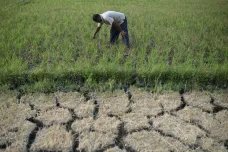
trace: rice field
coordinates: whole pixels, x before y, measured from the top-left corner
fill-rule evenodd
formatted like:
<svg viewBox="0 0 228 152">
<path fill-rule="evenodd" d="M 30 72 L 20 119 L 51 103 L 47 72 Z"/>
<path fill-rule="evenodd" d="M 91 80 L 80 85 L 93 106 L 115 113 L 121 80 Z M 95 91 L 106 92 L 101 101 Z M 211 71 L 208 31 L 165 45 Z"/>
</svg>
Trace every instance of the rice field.
<svg viewBox="0 0 228 152">
<path fill-rule="evenodd" d="M 176 0 L 172 1 L 166 0 L 146 0 L 142 1 L 132 0 L 120 1 L 105 0 L 91 1 L 69 0 L 0 0 L 0 82 L 1 86 L 6 86 L 11 89 L 19 88 L 26 91 L 30 90 L 34 91 L 49 92 L 60 90 L 63 88 L 75 88 L 82 86 L 98 90 L 103 90 L 112 89 L 123 84 L 127 84 L 151 88 L 155 91 L 161 89 L 178 89 L 183 86 L 189 89 L 206 89 L 227 88 L 228 80 L 228 47 L 227 43 L 228 39 L 228 4 L 227 0 Z M 97 24 L 92 21 L 92 15 L 96 13 L 102 13 L 108 10 L 113 10 L 122 12 L 127 16 L 131 49 L 130 54 L 126 59 L 123 55 L 126 49 L 119 38 L 117 45 L 109 45 L 109 34 L 110 26 L 103 26 L 96 39 L 92 38 L 96 28 Z"/>
</svg>

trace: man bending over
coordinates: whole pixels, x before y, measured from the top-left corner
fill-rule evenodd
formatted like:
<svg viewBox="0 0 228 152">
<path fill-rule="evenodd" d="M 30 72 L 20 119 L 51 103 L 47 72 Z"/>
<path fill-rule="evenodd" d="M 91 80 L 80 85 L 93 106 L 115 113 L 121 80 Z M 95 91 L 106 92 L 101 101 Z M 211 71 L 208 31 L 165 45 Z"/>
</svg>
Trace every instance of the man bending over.
<svg viewBox="0 0 228 152">
<path fill-rule="evenodd" d="M 93 21 L 98 23 L 98 26 L 94 34 L 93 38 L 95 39 L 96 35 L 99 31 L 104 23 L 108 25 L 111 25 L 110 34 L 110 43 L 113 44 L 115 43 L 119 36 L 119 34 L 121 34 L 123 43 L 126 45 L 127 51 L 126 53 L 125 51 L 125 55 L 128 55 L 129 53 L 130 46 L 129 43 L 128 29 L 127 24 L 127 20 L 126 16 L 122 13 L 113 11 L 108 11 L 101 14 L 94 14 L 93 17 Z"/>
</svg>

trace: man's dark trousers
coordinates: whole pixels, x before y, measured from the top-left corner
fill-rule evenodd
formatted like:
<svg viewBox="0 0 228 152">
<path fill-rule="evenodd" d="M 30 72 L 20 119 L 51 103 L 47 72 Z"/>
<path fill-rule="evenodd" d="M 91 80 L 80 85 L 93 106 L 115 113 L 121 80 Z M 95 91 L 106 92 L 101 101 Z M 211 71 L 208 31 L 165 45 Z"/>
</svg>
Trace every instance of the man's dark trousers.
<svg viewBox="0 0 228 152">
<path fill-rule="evenodd" d="M 128 29 L 127 24 L 127 20 L 126 15 L 124 21 L 120 26 L 125 33 L 126 31 L 126 34 L 124 38 L 122 38 L 123 43 L 129 48 L 130 48 L 129 41 Z M 120 32 L 112 25 L 110 32 L 110 43 L 113 44 L 115 43 L 119 36 Z"/>
</svg>

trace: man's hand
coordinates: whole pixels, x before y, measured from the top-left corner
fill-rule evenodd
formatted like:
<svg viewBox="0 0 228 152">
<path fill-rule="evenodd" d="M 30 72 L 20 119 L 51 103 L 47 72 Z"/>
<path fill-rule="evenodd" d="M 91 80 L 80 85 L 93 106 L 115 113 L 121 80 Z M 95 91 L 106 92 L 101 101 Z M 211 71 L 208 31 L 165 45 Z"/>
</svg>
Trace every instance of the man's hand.
<svg viewBox="0 0 228 152">
<path fill-rule="evenodd" d="M 97 28 L 94 34 L 93 39 L 95 39 L 96 35 L 100 30 L 101 27 L 97 27 Z"/>
<path fill-rule="evenodd" d="M 121 31 L 121 36 L 124 38 L 125 37 L 127 33 L 123 31 Z"/>
</svg>

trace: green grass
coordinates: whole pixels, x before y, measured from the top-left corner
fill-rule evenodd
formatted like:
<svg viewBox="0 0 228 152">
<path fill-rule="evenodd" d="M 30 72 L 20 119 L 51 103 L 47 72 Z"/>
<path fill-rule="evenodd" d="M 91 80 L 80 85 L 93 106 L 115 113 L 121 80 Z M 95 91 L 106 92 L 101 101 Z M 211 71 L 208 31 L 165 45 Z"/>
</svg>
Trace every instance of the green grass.
<svg viewBox="0 0 228 152">
<path fill-rule="evenodd" d="M 149 86 L 153 88 L 166 85 L 166 89 L 174 89 L 184 85 L 191 86 L 191 88 L 207 88 L 212 86 L 217 87 L 227 88 L 228 80 L 228 0 L 176 0 L 172 1 L 166 0 L 145 0 L 141 1 L 131 0 L 121 1 L 103 0 L 93 1 L 65 0 L 0 0 L 0 84 L 16 87 L 21 86 L 28 86 L 37 91 L 52 90 L 64 85 L 84 85 L 88 87 L 101 88 L 111 88 L 115 85 L 126 83 L 131 83 L 132 79 L 136 79 L 136 85 Z M 92 39 L 93 34 L 97 26 L 91 18 L 94 13 L 102 13 L 108 10 L 115 10 L 125 13 L 127 17 L 131 47 L 131 55 L 125 60 L 123 56 L 124 50 L 124 46 L 119 39 L 119 44 L 112 46 L 109 45 L 109 32 L 110 26 L 103 26 L 96 39 Z M 151 41 L 153 41 L 155 47 L 151 47 Z"/>
</svg>

